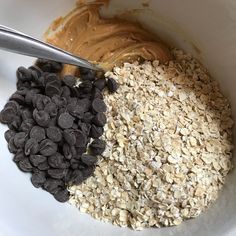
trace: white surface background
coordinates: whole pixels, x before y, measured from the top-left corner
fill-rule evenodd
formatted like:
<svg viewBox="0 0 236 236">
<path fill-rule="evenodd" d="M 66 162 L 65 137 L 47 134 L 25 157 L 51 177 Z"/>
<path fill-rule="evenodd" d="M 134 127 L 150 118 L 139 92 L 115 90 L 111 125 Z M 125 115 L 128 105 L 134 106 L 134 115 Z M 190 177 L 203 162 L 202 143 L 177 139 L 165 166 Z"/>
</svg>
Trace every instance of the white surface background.
<svg viewBox="0 0 236 236">
<path fill-rule="evenodd" d="M 195 220 L 191 220 L 177 227 L 162 229 L 150 229 L 139 232 L 124 229 L 96 221 L 86 214 L 82 214 L 75 208 L 67 204 L 61 204 L 56 201 L 47 193 L 39 189 L 33 188 L 27 175 L 20 172 L 12 161 L 12 155 L 8 153 L 6 142 L 2 134 L 7 130 L 5 126 L 0 125 L 0 232 L 0 236 L 85 236 L 89 235 L 106 236 L 124 236 L 128 235 L 153 236 L 173 236 L 198 236 L 202 235 L 211 236 L 235 236 L 236 216 L 236 190 L 235 186 L 236 176 L 235 170 L 230 175 L 226 185 L 218 200 L 210 209 Z M 224 91 L 231 100 L 232 106 L 235 114 L 236 108 L 235 78 L 236 62 L 236 1 L 232 0 L 219 1 L 215 0 L 200 1 L 190 0 L 150 0 L 150 10 L 132 15 L 139 19 L 149 28 L 157 32 L 170 42 L 181 46 L 193 53 L 208 67 L 210 71 L 221 83 Z M 40 38 L 51 21 L 57 17 L 66 13 L 74 4 L 74 0 L 43 0 L 39 1 L 25 0 L 0 0 L 0 23 Z M 0 51 L 0 109 L 2 108 L 10 94 L 15 91 L 15 69 L 21 65 L 29 66 L 34 59 Z M 121 12 L 125 9 L 141 8 L 140 0 L 129 1 L 119 0 L 114 0 L 109 12 Z M 192 44 L 198 47 L 202 53 L 198 55 Z"/>
</svg>

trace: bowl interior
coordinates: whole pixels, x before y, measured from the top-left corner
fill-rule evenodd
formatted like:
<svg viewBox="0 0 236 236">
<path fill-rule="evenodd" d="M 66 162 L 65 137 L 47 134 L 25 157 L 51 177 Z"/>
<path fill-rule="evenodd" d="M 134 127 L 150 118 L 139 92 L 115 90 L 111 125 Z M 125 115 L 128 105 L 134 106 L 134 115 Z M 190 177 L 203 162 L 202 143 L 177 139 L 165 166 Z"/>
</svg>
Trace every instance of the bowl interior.
<svg viewBox="0 0 236 236">
<path fill-rule="evenodd" d="M 211 236 L 236 235 L 236 210 L 234 181 L 236 181 L 236 172 L 232 171 L 216 203 L 205 213 L 196 219 L 188 221 L 177 227 L 161 229 L 147 229 L 141 232 L 137 232 L 117 227 L 97 221 L 85 214 L 81 214 L 77 209 L 67 204 L 60 204 L 45 192 L 32 187 L 28 176 L 20 172 L 12 161 L 12 155 L 8 152 L 6 143 L 2 134 L 6 130 L 6 126 L 0 125 L 0 141 L 1 147 L 0 170 L 1 175 L 0 184 L 1 188 L 0 201 L 0 235 L 48 236 L 55 235 L 59 236 L 90 235 L 141 235 L 146 236 L 157 235 L 168 236 L 173 235 L 177 236 L 202 235 Z M 236 66 L 236 50 L 235 46 L 236 36 L 236 17 L 235 13 L 236 7 L 236 2 L 229 0 L 222 1 L 218 0 L 197 1 L 191 0 L 174 1 L 168 0 L 150 0 L 148 8 L 142 5 L 142 0 L 113 0 L 108 8 L 103 10 L 104 16 L 110 16 L 116 14 L 141 22 L 147 28 L 157 33 L 165 41 L 172 45 L 178 46 L 191 53 L 196 57 L 208 68 L 210 72 L 220 83 L 224 93 L 231 102 L 234 117 L 236 117 L 236 95 L 234 91 Z M 39 1 L 21 0 L 0 0 L 0 20 L 1 24 L 14 28 L 31 35 L 40 38 L 52 20 L 65 13 L 74 6 L 74 0 L 43 0 Z M 0 58 L 0 110 L 9 96 L 15 89 L 15 71 L 18 66 L 29 66 L 35 59 L 1 51 Z"/>
</svg>

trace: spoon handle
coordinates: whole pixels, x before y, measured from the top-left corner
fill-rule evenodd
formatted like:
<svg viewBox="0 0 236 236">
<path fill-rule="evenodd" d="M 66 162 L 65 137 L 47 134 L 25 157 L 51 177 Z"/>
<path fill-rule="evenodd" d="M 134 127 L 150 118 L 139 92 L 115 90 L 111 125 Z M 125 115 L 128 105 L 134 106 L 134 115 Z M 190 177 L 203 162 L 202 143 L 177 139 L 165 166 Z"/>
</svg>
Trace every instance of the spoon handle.
<svg viewBox="0 0 236 236">
<path fill-rule="evenodd" d="M 16 53 L 34 57 L 39 58 L 52 60 L 60 62 L 67 64 L 74 65 L 81 67 L 83 67 L 94 70 L 100 70 L 100 68 L 84 59 L 83 59 L 61 49 L 47 43 L 45 43 L 39 40 L 22 33 L 13 29 L 0 25 L 0 48 L 9 51 Z"/>
</svg>

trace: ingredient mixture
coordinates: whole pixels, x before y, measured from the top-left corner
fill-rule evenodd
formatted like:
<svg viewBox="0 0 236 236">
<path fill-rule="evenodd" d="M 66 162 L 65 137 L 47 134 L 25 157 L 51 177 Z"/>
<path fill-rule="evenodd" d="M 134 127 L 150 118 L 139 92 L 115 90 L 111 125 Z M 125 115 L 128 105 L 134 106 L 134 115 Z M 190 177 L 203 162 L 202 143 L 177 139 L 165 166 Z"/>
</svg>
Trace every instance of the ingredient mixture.
<svg viewBox="0 0 236 236">
<path fill-rule="evenodd" d="M 116 83 L 111 78 L 106 82 L 105 78 L 95 79 L 95 73 L 87 70 L 81 70 L 81 80 L 77 88 L 75 87 L 76 79 L 71 75 L 67 75 L 61 80 L 56 73 L 61 72 L 62 65 L 58 63 L 42 60 L 38 60 L 35 65 L 27 69 L 23 67 L 18 68 L 17 73 L 18 80 L 17 85 L 17 90 L 11 97 L 0 114 L 0 121 L 8 125 L 9 129 L 5 133 L 5 138 L 8 143 L 9 151 L 14 154 L 13 160 L 22 171 L 32 173 L 31 180 L 32 184 L 37 188 L 41 187 L 52 194 L 58 201 L 63 202 L 67 201 L 70 197 L 66 186 L 73 184 L 77 185 L 93 174 L 97 160 L 97 155 L 99 155 L 105 150 L 105 141 L 98 138 L 103 134 L 103 127 L 106 122 L 106 117 L 104 113 L 106 108 L 101 91 L 105 88 L 106 84 L 114 92 L 117 87 Z M 111 80 L 113 84 L 111 88 Z"/>
<path fill-rule="evenodd" d="M 70 203 L 77 206 L 82 212 L 86 212 L 98 219 L 124 227 L 129 226 L 136 229 L 153 226 L 159 227 L 177 225 L 186 219 L 196 217 L 216 199 L 219 192 L 231 167 L 232 129 L 231 109 L 227 100 L 220 92 L 217 82 L 211 79 L 204 68 L 193 58 L 179 50 L 172 50 L 174 60 L 164 65 L 156 61 L 142 63 L 125 63 L 120 67 L 115 67 L 113 71 L 107 72 L 106 76 L 112 77 L 121 84 L 117 93 L 105 96 L 105 102 L 108 106 L 104 138 L 107 143 L 107 147 L 95 171 L 95 175 L 79 186 L 70 187 Z"/>
<path fill-rule="evenodd" d="M 107 73 L 99 76 L 92 71 L 58 63 L 39 59 L 34 66 L 28 68 L 20 67 L 17 71 L 17 91 L 12 95 L 0 114 L 0 121 L 10 128 L 5 134 L 9 149 L 14 155 L 13 160 L 22 171 L 32 173 L 31 178 L 32 184 L 49 192 L 60 202 L 68 201 L 79 208 L 81 212 L 87 212 L 95 218 L 124 227 L 128 226 L 138 230 L 152 226 L 157 227 L 179 225 L 183 220 L 196 217 L 216 199 L 228 173 L 232 167 L 231 161 L 232 151 L 232 128 L 233 124 L 229 102 L 222 94 L 216 81 L 211 78 L 204 67 L 190 56 L 177 49 L 170 50 L 151 33 L 143 29 L 140 25 L 115 18 L 105 19 L 99 15 L 100 3 L 81 5 L 69 14 L 56 20 L 47 31 L 46 36 L 48 42 L 101 65 Z M 105 86 L 107 90 L 103 93 Z"/>
</svg>

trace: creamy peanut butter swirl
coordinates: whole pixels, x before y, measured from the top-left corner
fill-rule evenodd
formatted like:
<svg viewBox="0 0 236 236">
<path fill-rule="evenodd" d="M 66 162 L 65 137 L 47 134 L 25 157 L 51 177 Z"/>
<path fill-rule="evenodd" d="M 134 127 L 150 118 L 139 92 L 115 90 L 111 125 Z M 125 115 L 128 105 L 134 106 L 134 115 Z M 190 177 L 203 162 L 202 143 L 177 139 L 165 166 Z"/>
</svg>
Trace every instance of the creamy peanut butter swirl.
<svg viewBox="0 0 236 236">
<path fill-rule="evenodd" d="M 114 18 L 105 19 L 100 16 L 99 12 L 100 4 L 91 4 L 79 6 L 67 15 L 59 18 L 53 22 L 45 34 L 47 41 L 52 44 L 88 60 L 94 62 L 101 64 L 103 68 L 108 70 L 117 65 L 119 65 L 124 62 L 131 62 L 138 59 L 153 60 L 158 60 L 161 62 L 165 62 L 171 59 L 171 55 L 169 50 L 162 42 L 158 41 L 157 37 L 144 29 L 138 24 L 129 22 L 125 20 Z M 64 69 L 64 73 L 76 74 L 76 67 L 67 65 Z"/>
</svg>

